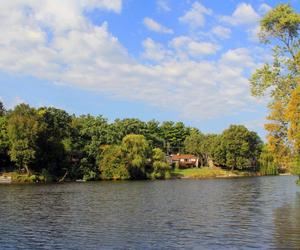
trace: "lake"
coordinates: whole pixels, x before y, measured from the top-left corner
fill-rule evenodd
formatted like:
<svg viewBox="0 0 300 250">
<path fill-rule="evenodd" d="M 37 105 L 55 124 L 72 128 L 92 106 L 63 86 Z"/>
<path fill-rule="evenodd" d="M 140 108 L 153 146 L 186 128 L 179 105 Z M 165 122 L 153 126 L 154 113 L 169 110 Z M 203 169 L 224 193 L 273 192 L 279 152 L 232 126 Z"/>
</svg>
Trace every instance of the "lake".
<svg viewBox="0 0 300 250">
<path fill-rule="evenodd" d="M 300 248 L 300 187 L 295 184 L 296 177 L 286 176 L 261 177 L 230 179 L 198 180 L 143 181 L 127 182 L 106 182 L 22 185 L 0 185 L 0 249 L 184 249 L 239 249 L 258 248 L 262 249 L 277 248 Z"/>
</svg>

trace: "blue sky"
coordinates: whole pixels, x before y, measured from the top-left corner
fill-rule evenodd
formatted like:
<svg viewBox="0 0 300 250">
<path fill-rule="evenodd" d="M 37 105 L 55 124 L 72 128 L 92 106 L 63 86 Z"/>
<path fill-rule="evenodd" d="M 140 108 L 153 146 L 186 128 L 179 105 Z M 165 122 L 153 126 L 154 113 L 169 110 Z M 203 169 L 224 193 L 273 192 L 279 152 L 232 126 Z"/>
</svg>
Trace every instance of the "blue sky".
<svg viewBox="0 0 300 250">
<path fill-rule="evenodd" d="M 46 105 L 61 108 L 76 114 L 90 113 L 96 115 L 103 115 L 112 121 L 116 118 L 135 117 L 144 120 L 155 119 L 161 121 L 167 120 L 182 121 L 188 125 L 197 127 L 205 132 L 220 132 L 231 124 L 242 124 L 264 136 L 263 124 L 266 113 L 267 98 L 258 100 L 250 95 L 248 78 L 252 72 L 264 62 L 270 60 L 270 48 L 261 45 L 257 39 L 258 23 L 259 18 L 281 1 L 256 0 L 248 1 L 229 0 L 225 1 L 209 0 L 195 1 L 183 0 L 79 0 L 11 1 L 7 0 L 0 7 L 1 22 L 0 27 L 0 98 L 9 109 L 22 101 L 37 107 Z M 299 11 L 296 1 L 289 2 Z"/>
</svg>

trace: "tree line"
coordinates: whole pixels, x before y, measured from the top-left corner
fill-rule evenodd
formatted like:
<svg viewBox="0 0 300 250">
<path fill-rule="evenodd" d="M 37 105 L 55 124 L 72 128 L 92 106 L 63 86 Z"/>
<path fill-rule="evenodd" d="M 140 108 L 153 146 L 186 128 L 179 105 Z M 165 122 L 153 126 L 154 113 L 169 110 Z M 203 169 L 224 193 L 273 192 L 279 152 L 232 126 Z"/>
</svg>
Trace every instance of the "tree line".
<svg viewBox="0 0 300 250">
<path fill-rule="evenodd" d="M 169 178 L 171 169 L 166 155 L 181 153 L 189 153 L 198 156 L 202 166 L 207 166 L 211 163 L 226 169 L 257 171 L 261 168 L 260 157 L 263 150 L 263 143 L 257 134 L 241 125 L 232 125 L 221 134 L 204 134 L 196 128 L 187 127 L 181 122 L 166 121 L 161 123 L 154 120 L 145 122 L 138 119 L 117 119 L 111 123 L 102 116 L 83 115 L 79 116 L 71 115 L 63 110 L 52 107 L 33 108 L 26 104 L 19 104 L 14 109 L 6 111 L 0 101 L 0 169 L 8 171 L 23 171 L 29 175 L 37 173 L 44 176 L 49 180 L 57 181 L 65 178 L 73 180 L 78 179 L 92 180 L 101 179 L 140 179 L 151 178 L 158 179 Z"/>
</svg>

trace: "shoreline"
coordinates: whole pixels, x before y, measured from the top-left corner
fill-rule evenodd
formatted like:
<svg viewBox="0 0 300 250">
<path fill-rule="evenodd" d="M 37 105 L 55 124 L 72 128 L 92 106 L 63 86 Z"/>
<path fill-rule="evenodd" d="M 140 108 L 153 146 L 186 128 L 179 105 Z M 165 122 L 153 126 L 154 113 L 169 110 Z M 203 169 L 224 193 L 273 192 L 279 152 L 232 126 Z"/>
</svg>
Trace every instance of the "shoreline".
<svg viewBox="0 0 300 250">
<path fill-rule="evenodd" d="M 233 171 L 229 170 L 224 170 L 219 168 L 215 168 L 211 169 L 206 167 L 202 168 L 186 169 L 176 169 L 171 172 L 171 177 L 163 180 L 194 180 L 217 179 L 230 179 L 250 177 L 275 176 L 292 176 L 292 173 L 283 173 L 275 175 L 264 175 L 258 172 L 247 172 L 243 171 L 240 172 L 236 170 Z M 45 180 L 44 176 L 37 174 L 32 175 L 28 176 L 24 174 L 20 174 L 13 172 L 9 173 L 0 173 L 0 184 L 31 184 L 64 183 L 74 182 L 81 183 L 86 183 L 90 181 L 85 181 L 80 179 L 74 180 L 66 180 L 62 182 L 50 181 Z M 94 181 L 120 181 L 118 180 L 104 180 L 100 179 Z M 1 183 L 1 179 L 6 180 Z M 133 180 L 126 180 L 129 181 L 135 181 Z M 144 179 L 147 180 L 152 180 L 150 179 Z"/>
</svg>

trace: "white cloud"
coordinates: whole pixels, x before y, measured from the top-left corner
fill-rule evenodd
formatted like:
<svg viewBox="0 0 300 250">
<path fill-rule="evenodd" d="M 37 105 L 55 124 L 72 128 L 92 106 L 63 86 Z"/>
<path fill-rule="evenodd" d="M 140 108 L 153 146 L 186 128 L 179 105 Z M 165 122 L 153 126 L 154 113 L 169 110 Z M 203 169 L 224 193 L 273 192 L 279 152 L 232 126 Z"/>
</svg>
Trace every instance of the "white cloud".
<svg viewBox="0 0 300 250">
<path fill-rule="evenodd" d="M 156 4 L 159 10 L 165 11 L 167 12 L 171 11 L 171 8 L 170 8 L 168 0 L 156 0 Z"/>
<path fill-rule="evenodd" d="M 249 38 L 252 42 L 259 42 L 259 34 L 261 30 L 261 29 L 259 25 L 255 25 L 257 26 L 251 27 L 251 28 L 247 30 Z"/>
<path fill-rule="evenodd" d="M 213 43 L 207 42 L 200 42 L 186 36 L 181 36 L 174 38 L 170 43 L 171 47 L 172 47 L 178 51 L 184 52 L 193 57 L 197 57 L 199 56 L 215 54 L 219 48 L 219 46 Z"/>
<path fill-rule="evenodd" d="M 255 11 L 251 5 L 252 4 L 240 3 L 235 10 L 231 16 L 222 16 L 221 19 L 224 22 L 228 23 L 232 25 L 243 25 L 252 24 L 256 23 L 259 19 L 259 14 Z"/>
<path fill-rule="evenodd" d="M 210 15 L 212 14 L 212 10 L 207 8 L 200 3 L 198 2 L 194 2 L 191 9 L 188 11 L 182 16 L 179 19 L 180 22 L 188 24 L 190 27 L 194 28 L 203 27 L 205 23 L 205 15 Z"/>
<path fill-rule="evenodd" d="M 213 34 L 221 38 L 226 39 L 230 38 L 231 32 L 231 30 L 230 29 L 219 25 L 220 26 L 216 26 L 211 30 L 212 34 Z"/>
<path fill-rule="evenodd" d="M 166 59 L 170 53 L 162 46 L 164 45 L 154 42 L 151 38 L 147 38 L 147 39 L 143 41 L 144 52 L 142 55 L 144 58 L 149 60 L 158 62 Z"/>
<path fill-rule="evenodd" d="M 242 48 L 238 48 L 236 49 L 228 50 L 227 52 L 223 54 L 220 61 L 221 63 L 222 64 L 230 66 L 233 68 L 237 67 L 242 68 L 246 68 L 250 69 L 256 66 L 255 62 L 254 64 L 254 59 L 252 58 L 251 53 L 248 49 Z"/>
<path fill-rule="evenodd" d="M 104 9 L 120 13 L 122 9 L 122 0 L 79 0 L 81 7 L 86 7 L 92 9 L 97 8 Z"/>
<path fill-rule="evenodd" d="M 262 3 L 259 7 L 259 13 L 262 15 L 266 14 L 268 12 L 272 9 L 272 7 L 265 3 Z"/>
<path fill-rule="evenodd" d="M 162 25 L 150 18 L 146 17 L 143 21 L 145 26 L 150 30 L 158 33 L 172 34 L 173 32 L 173 30 L 166 27 Z"/>
<path fill-rule="evenodd" d="M 182 116 L 194 120 L 214 117 L 245 109 L 254 104 L 249 92 L 248 80 L 244 73 L 253 67 L 254 62 L 249 51 L 242 49 L 226 52 L 218 59 L 210 60 L 201 56 L 213 54 L 218 49 L 217 45 L 203 41 L 198 41 L 189 37 L 180 37 L 171 41 L 167 48 L 151 39 L 146 39 L 143 45 L 145 49 L 144 57 L 151 57 L 154 62 L 144 64 L 133 58 L 114 36 L 109 31 L 106 23 L 96 26 L 89 22 L 83 14 L 87 7 L 80 4 L 76 1 L 70 1 L 68 8 L 69 13 L 64 16 L 53 11 L 61 7 L 61 2 L 51 0 L 52 8 L 46 10 L 41 6 L 40 1 L 29 1 L 25 4 L 18 1 L 7 1 L 5 8 L 0 8 L 0 31 L 0 70 L 6 72 L 29 75 L 57 83 L 80 87 L 80 88 L 110 95 L 114 97 L 129 100 L 138 100 L 160 108 L 176 110 Z M 94 2 L 90 1 L 89 8 L 97 7 Z M 48 29 L 52 30 L 53 34 L 49 38 Z M 74 20 L 73 15 L 80 15 Z M 66 23 L 59 23 L 64 19 Z"/>
</svg>

